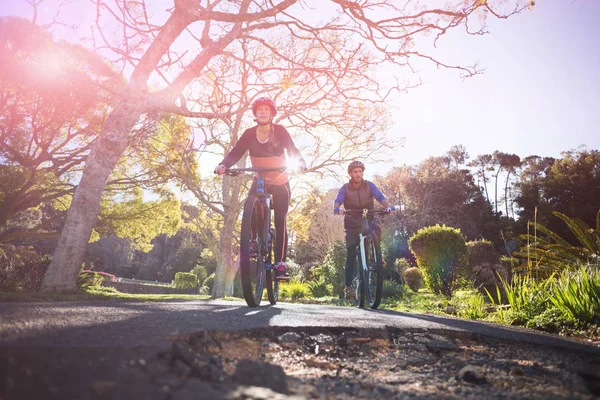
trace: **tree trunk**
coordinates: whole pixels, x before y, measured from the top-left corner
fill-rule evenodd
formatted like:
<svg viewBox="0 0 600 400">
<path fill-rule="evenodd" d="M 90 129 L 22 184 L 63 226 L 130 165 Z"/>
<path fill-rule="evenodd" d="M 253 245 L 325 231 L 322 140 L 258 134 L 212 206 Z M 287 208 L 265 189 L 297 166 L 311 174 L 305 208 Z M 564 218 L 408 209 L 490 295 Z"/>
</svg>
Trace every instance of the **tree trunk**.
<svg viewBox="0 0 600 400">
<path fill-rule="evenodd" d="M 239 199 L 243 182 L 241 178 L 236 178 L 227 176 L 223 176 L 222 196 L 223 200 L 223 225 L 220 232 L 219 251 L 219 257 L 212 293 L 212 298 L 221 298 L 225 296 L 227 281 L 227 276 L 232 273 L 233 261 L 233 251 L 234 233 L 236 233 L 236 224 L 240 212 Z M 245 165 L 246 156 L 237 163 L 238 167 Z"/>
<path fill-rule="evenodd" d="M 487 200 L 491 205 L 491 202 L 488 191 L 487 184 L 487 178 L 485 174 L 485 172 L 482 168 L 482 174 L 484 186 L 485 194 Z"/>
<path fill-rule="evenodd" d="M 512 170 L 508 169 L 505 184 L 505 189 L 504 187 L 505 193 L 505 205 L 507 219 L 509 217 L 508 198 L 508 190 L 509 178 Z"/>
<path fill-rule="evenodd" d="M 134 125 L 139 119 L 141 112 L 135 102 L 121 101 L 107 119 L 101 135 L 95 144 L 86 162 L 80 182 L 74 194 L 60 238 L 51 263 L 42 281 L 42 291 L 59 291 L 76 289 L 76 281 L 85 255 L 86 247 L 97 219 L 100 206 L 101 197 L 107 181 L 128 143 L 128 135 Z"/>
<path fill-rule="evenodd" d="M 236 276 L 239 269 L 239 257 L 236 258 L 232 253 L 232 258 L 231 267 L 228 271 L 226 278 L 225 291 L 225 295 L 233 296 L 235 288 Z"/>
<path fill-rule="evenodd" d="M 497 197 L 498 187 L 498 177 L 500 173 L 501 169 L 501 167 L 499 167 L 497 173 L 496 171 L 495 180 L 495 210 L 496 216 L 498 213 L 498 201 Z"/>
<path fill-rule="evenodd" d="M 233 240 L 233 235 L 235 228 L 235 223 L 237 215 L 233 215 L 230 213 L 226 213 L 224 217 L 223 225 L 220 231 L 220 249 L 219 258 L 215 274 L 215 278 L 212 291 L 212 298 L 223 298 L 226 293 L 226 283 L 228 271 L 231 271 L 233 262 L 232 246 Z"/>
</svg>

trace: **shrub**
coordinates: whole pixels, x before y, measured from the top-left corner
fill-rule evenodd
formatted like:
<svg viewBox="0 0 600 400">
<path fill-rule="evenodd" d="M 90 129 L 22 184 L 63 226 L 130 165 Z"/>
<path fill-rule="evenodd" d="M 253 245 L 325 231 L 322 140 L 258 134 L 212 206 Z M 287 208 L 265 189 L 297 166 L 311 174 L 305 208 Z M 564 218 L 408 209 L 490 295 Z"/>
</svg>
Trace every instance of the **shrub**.
<svg viewBox="0 0 600 400">
<path fill-rule="evenodd" d="M 331 286 L 325 282 L 325 280 L 321 277 L 317 280 L 308 282 L 307 285 L 308 291 L 312 297 L 316 298 L 323 297 L 331 295 Z"/>
<path fill-rule="evenodd" d="M 202 295 L 210 295 L 211 293 L 211 291 L 209 287 L 203 285 L 199 290 L 199 294 Z"/>
<path fill-rule="evenodd" d="M 394 265 L 394 266 L 396 270 L 399 274 L 404 275 L 404 271 L 412 267 L 411 263 L 410 262 L 407 258 L 399 258 L 395 260 Z"/>
<path fill-rule="evenodd" d="M 291 281 L 287 283 L 282 283 L 280 286 L 280 297 L 287 299 L 295 300 L 306 297 L 309 291 L 307 285 L 301 282 L 295 281 Z"/>
<path fill-rule="evenodd" d="M 338 240 L 331 245 L 323 263 L 313 268 L 312 273 L 317 279 L 323 278 L 326 283 L 332 286 L 332 296 L 339 296 L 343 295 L 343 290 L 345 286 L 345 273 L 346 251 L 346 247 L 344 241 Z"/>
<path fill-rule="evenodd" d="M 190 272 L 178 272 L 175 274 L 174 285 L 175 287 L 181 289 L 191 289 L 197 287 L 198 283 L 198 279 L 196 275 Z"/>
<path fill-rule="evenodd" d="M 416 258 L 417 264 L 423 272 L 425 283 L 436 294 L 442 293 L 449 298 L 456 288 L 460 278 L 465 276 L 468 263 L 468 253 L 465 239 L 459 229 L 437 225 L 421 229 L 409 239 L 409 248 Z"/>
<path fill-rule="evenodd" d="M 215 277 L 215 273 L 212 273 L 205 279 L 202 285 L 207 287 L 209 293 L 213 291 L 212 290 L 214 282 Z"/>
<path fill-rule="evenodd" d="M 422 287 L 424 282 L 423 277 L 422 271 L 417 267 L 412 267 L 404 270 L 404 278 L 409 288 L 414 292 L 418 292 L 421 287 Z"/>
<path fill-rule="evenodd" d="M 472 271 L 473 287 L 479 290 L 484 295 L 489 292 L 494 297 L 496 302 L 507 303 L 506 293 L 502 282 L 510 282 L 510 276 L 505 267 L 499 264 L 495 264 L 491 265 L 487 263 L 482 264 L 474 267 Z"/>
<path fill-rule="evenodd" d="M 0 291 L 8 292 L 31 291 L 35 291 L 39 289 L 44 275 L 51 261 L 51 256 L 45 255 L 41 255 L 35 251 L 32 247 L 28 246 L 0 245 Z"/>
<path fill-rule="evenodd" d="M 202 265 L 196 265 L 190 272 L 196 276 L 198 280 L 198 282 L 204 282 L 208 275 L 206 267 Z"/>
<path fill-rule="evenodd" d="M 505 256 L 501 256 L 500 259 L 500 264 L 504 267 L 505 267 L 509 274 L 510 275 L 512 275 L 512 271 L 519 266 L 520 263 L 518 259 L 514 257 Z"/>
<path fill-rule="evenodd" d="M 98 272 L 89 270 L 82 270 L 79 274 L 77 280 L 77 286 L 81 289 L 93 287 L 97 286 L 101 286 L 105 278 Z"/>
<path fill-rule="evenodd" d="M 403 285 L 399 283 L 389 280 L 384 280 L 383 282 L 382 299 L 388 299 L 401 300 L 404 296 L 404 292 Z"/>
<path fill-rule="evenodd" d="M 291 280 L 302 281 L 305 279 L 303 267 L 292 260 L 288 259 L 287 261 L 286 259 L 286 270 L 289 275 L 290 275 L 291 279 Z"/>
<path fill-rule="evenodd" d="M 495 265 L 500 263 L 500 255 L 491 242 L 483 239 L 481 240 L 471 241 L 467 243 L 469 269 L 471 273 L 475 267 L 476 267 L 486 263 L 490 265 Z"/>
</svg>

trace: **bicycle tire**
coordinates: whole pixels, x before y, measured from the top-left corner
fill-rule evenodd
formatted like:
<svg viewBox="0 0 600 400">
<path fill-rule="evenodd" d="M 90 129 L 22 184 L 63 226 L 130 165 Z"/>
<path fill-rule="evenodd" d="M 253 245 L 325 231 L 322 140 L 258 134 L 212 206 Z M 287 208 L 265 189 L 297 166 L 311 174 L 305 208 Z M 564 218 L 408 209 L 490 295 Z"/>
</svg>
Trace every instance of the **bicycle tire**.
<svg viewBox="0 0 600 400">
<path fill-rule="evenodd" d="M 279 295 L 279 290 L 280 282 L 276 278 L 276 273 L 273 268 L 269 268 L 266 272 L 266 284 L 268 299 L 270 304 L 274 305 L 277 303 Z M 268 248 L 268 253 L 266 258 L 266 262 L 272 266 L 274 258 L 273 249 L 274 243 L 276 238 L 274 229 L 270 229 L 270 240 Z"/>
<path fill-rule="evenodd" d="M 365 239 L 365 248 L 367 269 L 362 268 L 363 276 L 364 303 L 366 303 L 369 308 L 376 309 L 380 304 L 382 298 L 383 284 L 383 266 L 380 243 L 375 233 L 370 233 Z"/>
<path fill-rule="evenodd" d="M 240 239 L 240 263 L 242 287 L 245 300 L 249 307 L 256 307 L 260 305 L 264 288 L 265 280 L 265 256 L 262 246 L 262 240 L 261 236 L 263 231 L 264 217 L 263 209 L 264 205 L 255 195 L 249 195 L 244 206 Z M 257 243 L 251 255 L 251 241 Z"/>
</svg>

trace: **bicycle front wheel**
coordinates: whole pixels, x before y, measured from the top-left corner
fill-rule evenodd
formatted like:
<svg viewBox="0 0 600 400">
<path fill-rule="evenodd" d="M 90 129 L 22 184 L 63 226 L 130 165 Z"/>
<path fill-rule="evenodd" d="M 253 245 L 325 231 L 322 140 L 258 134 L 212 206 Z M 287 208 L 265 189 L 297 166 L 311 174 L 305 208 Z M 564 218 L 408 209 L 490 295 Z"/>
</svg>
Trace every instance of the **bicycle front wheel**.
<svg viewBox="0 0 600 400">
<path fill-rule="evenodd" d="M 372 233 L 365 238 L 365 255 L 366 267 L 364 264 L 362 269 L 363 277 L 363 284 L 364 296 L 361 296 L 368 307 L 375 309 L 380 305 L 383 287 L 383 267 L 380 243 L 377 237 L 374 233 Z"/>
<path fill-rule="evenodd" d="M 268 268 L 266 272 L 266 285 L 269 302 L 273 305 L 277 303 L 279 295 L 279 287 L 280 283 L 278 279 L 276 279 L 276 273 L 273 267 L 274 262 L 273 247 L 275 242 L 275 238 L 276 238 L 274 229 L 270 229 L 270 238 L 266 260 L 267 264 L 271 265 L 271 268 Z"/>
<path fill-rule="evenodd" d="M 249 195 L 244 207 L 242 222 L 240 245 L 240 265 L 242 285 L 244 297 L 248 306 L 253 307 L 259 306 L 262 299 L 265 281 L 265 252 L 263 248 L 263 227 L 265 215 L 265 205 L 255 196 Z"/>
</svg>

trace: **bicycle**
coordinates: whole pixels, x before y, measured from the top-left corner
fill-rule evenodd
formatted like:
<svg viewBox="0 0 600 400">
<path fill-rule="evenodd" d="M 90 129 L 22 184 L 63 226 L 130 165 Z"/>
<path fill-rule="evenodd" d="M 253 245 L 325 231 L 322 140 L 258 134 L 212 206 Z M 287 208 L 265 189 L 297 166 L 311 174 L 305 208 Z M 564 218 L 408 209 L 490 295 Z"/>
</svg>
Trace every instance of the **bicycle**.
<svg viewBox="0 0 600 400">
<path fill-rule="evenodd" d="M 368 216 L 373 215 L 381 215 L 391 213 L 387 210 L 372 210 L 364 209 L 362 210 L 343 210 L 343 214 L 356 214 L 360 213 L 362 216 L 362 226 L 359 236 L 359 242 L 357 245 L 357 259 L 359 268 L 354 279 L 356 294 L 356 303 L 359 308 L 364 308 L 366 302 L 369 308 L 376 309 L 380 304 L 382 296 L 383 286 L 383 264 L 379 239 L 376 234 L 371 228 Z"/>
<path fill-rule="evenodd" d="M 284 172 L 287 168 L 267 168 L 251 167 L 249 168 L 229 168 L 224 173 L 230 176 L 237 176 L 244 172 L 257 172 L 256 193 L 250 193 L 245 202 L 242 218 L 242 224 L 240 236 L 240 264 L 242 287 L 245 300 L 249 307 L 256 307 L 260 305 L 266 283 L 268 301 L 273 305 L 277 303 L 279 295 L 279 282 L 276 278 L 276 272 L 273 266 L 274 255 L 273 250 L 275 239 L 275 231 L 271 226 L 272 195 L 265 192 L 265 172 Z"/>
</svg>

